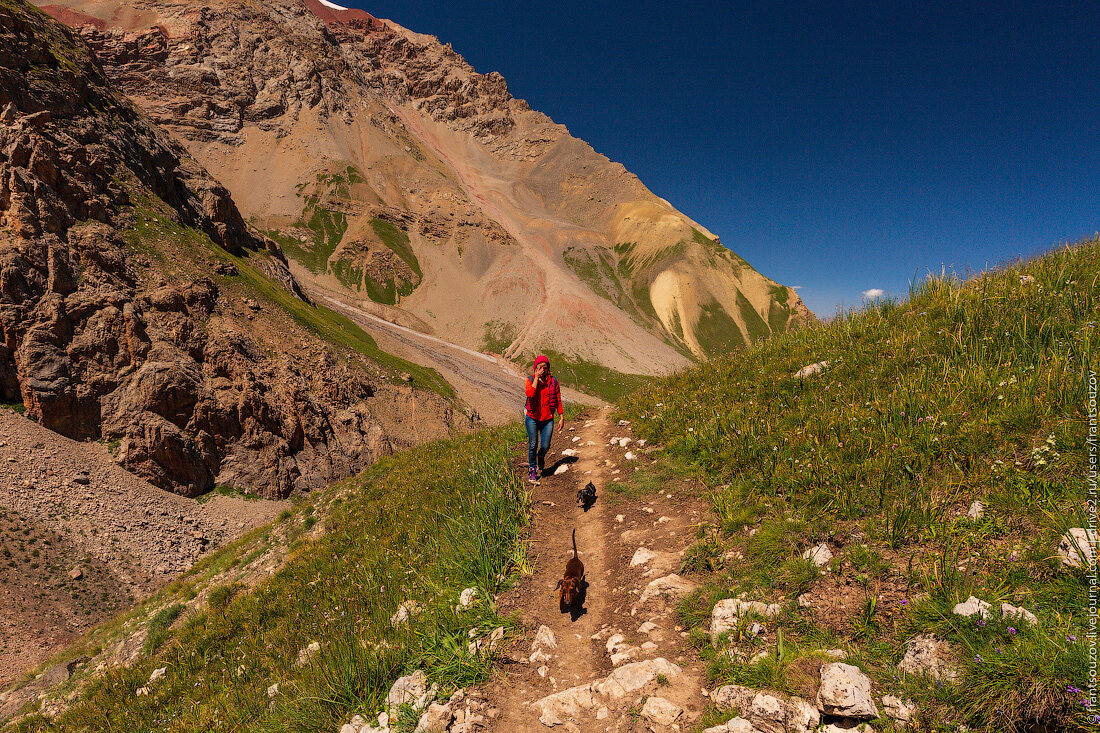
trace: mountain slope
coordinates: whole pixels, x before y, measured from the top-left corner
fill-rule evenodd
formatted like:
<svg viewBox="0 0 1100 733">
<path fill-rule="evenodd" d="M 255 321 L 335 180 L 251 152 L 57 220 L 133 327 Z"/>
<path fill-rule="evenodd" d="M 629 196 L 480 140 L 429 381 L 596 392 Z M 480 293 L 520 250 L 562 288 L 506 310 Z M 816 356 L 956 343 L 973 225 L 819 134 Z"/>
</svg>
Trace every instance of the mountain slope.
<svg viewBox="0 0 1100 733">
<path fill-rule="evenodd" d="M 320 486 L 359 470 L 396 447 L 447 434 L 452 407 L 441 394 L 413 389 L 397 377 L 406 370 L 415 382 L 449 396 L 450 388 L 433 373 L 380 353 L 369 336 L 344 318 L 304 301 L 277 245 L 250 232 L 227 193 L 188 154 L 113 93 L 88 47 L 60 24 L 23 2 L 8 0 L 0 7 L 0 230 L 0 386 L 4 401 L 23 404 L 29 417 L 71 438 L 105 440 L 120 463 L 157 485 L 192 497 L 222 483 L 271 497 Z"/>
<path fill-rule="evenodd" d="M 626 372 L 662 373 L 813 320 L 794 292 L 761 276 L 696 223 L 647 190 L 637 178 L 510 94 L 500 74 L 478 75 L 447 45 L 360 12 L 341 13 L 315 2 L 282 0 L 262 6 L 233 0 L 205 3 L 158 0 L 124 5 L 113 0 L 68 0 L 43 6 L 68 22 L 79 23 L 114 81 L 156 121 L 172 131 L 231 192 L 246 216 L 276 237 L 300 267 L 299 275 L 356 293 L 379 315 L 471 348 L 498 349 L 517 359 L 547 349 Z"/>
</svg>

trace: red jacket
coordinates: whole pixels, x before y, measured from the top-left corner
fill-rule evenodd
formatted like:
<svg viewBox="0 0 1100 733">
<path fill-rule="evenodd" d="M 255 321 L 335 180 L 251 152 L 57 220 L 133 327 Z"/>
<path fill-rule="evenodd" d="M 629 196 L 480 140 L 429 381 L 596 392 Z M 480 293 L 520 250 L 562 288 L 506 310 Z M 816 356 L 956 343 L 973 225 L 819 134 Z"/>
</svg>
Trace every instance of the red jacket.
<svg viewBox="0 0 1100 733">
<path fill-rule="evenodd" d="M 526 380 L 525 389 L 527 397 L 526 406 L 526 414 L 536 420 L 552 420 L 556 411 L 558 415 L 563 414 L 563 408 L 558 381 L 551 375 L 545 384 L 540 385 L 537 390 L 529 376 Z"/>
</svg>

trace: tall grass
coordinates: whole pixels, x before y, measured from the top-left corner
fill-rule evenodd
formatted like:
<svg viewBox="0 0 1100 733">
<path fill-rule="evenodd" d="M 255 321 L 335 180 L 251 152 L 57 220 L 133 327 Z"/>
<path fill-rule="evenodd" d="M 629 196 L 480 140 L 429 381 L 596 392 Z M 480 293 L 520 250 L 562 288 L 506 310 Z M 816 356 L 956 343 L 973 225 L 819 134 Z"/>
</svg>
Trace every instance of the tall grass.
<svg viewBox="0 0 1100 733">
<path fill-rule="evenodd" d="M 469 630 L 477 627 L 483 635 L 508 621 L 498 618 L 491 598 L 527 564 L 521 537 L 528 520 L 528 495 L 507 464 L 510 446 L 522 439 L 517 428 L 508 427 L 434 443 L 384 459 L 360 476 L 337 486 L 282 521 L 301 525 L 306 518 L 319 516 L 325 531 L 299 535 L 284 566 L 253 588 L 232 594 L 213 589 L 209 609 L 195 613 L 156 652 L 128 667 L 111 670 L 88 687 L 79 701 L 55 720 L 28 718 L 16 730 L 103 731 L 334 731 L 355 713 L 377 713 L 392 682 L 400 675 L 422 668 L 445 691 L 486 679 L 492 664 L 491 653 L 468 653 Z M 422 609 L 396 628 L 390 618 L 406 600 L 415 600 Z M 477 598 L 469 609 L 455 610 L 460 590 L 476 586 Z M 322 649 L 303 666 L 297 666 L 298 652 L 316 640 Z M 152 668 L 168 667 L 165 679 L 148 684 Z M 266 689 L 278 682 L 281 691 L 270 700 Z M 136 696 L 136 689 L 148 685 L 151 694 Z"/>
<path fill-rule="evenodd" d="M 758 533 L 745 543 L 746 559 L 741 568 L 708 582 L 790 601 L 805 582 L 790 559 L 812 542 L 838 536 L 841 545 L 870 546 L 854 553 L 866 567 L 870 556 L 887 559 L 872 574 L 897 580 L 914 599 L 929 593 L 927 604 L 910 603 L 893 626 L 882 623 L 883 601 L 872 592 L 849 637 L 866 645 L 879 638 L 894 650 L 872 660 L 885 684 L 896 687 L 890 672 L 902 653 L 901 636 L 931 624 L 964 650 L 962 690 L 982 690 L 981 696 L 941 690 L 930 703 L 950 721 L 986 730 L 1014 730 L 1043 720 L 1057 726 L 1084 726 L 1091 715 L 1071 690 L 1085 687 L 1086 657 L 1085 635 L 1087 574 L 1064 568 L 1053 558 L 1060 534 L 1084 522 L 1086 376 L 1097 367 L 1097 314 L 1100 310 L 1100 238 L 965 281 L 943 273 L 913 285 L 907 303 L 883 302 L 841 316 L 827 326 L 781 335 L 743 353 L 708 363 L 640 390 L 621 410 L 640 435 L 664 446 L 669 455 L 715 484 L 714 506 L 725 541 L 737 544 L 743 526 L 762 522 Z M 972 593 L 991 602 L 1008 600 L 1034 610 L 1042 623 L 1033 635 L 961 632 L 951 608 Z M 804 365 L 828 360 L 825 372 L 806 378 L 792 376 Z M 986 503 L 986 516 L 977 523 L 964 517 L 974 499 Z M 786 589 L 777 584 L 781 567 L 788 576 Z"/>
</svg>

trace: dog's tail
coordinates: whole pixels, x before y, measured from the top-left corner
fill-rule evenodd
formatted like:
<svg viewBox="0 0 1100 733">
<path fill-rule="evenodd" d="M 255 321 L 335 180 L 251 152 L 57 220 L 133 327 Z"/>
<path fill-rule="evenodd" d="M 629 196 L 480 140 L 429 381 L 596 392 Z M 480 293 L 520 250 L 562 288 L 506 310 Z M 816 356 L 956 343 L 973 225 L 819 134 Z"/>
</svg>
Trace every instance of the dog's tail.
<svg viewBox="0 0 1100 733">
<path fill-rule="evenodd" d="M 575 527 L 572 532 L 572 538 L 574 554 L 574 558 L 578 557 L 576 542 L 575 537 Z"/>
</svg>

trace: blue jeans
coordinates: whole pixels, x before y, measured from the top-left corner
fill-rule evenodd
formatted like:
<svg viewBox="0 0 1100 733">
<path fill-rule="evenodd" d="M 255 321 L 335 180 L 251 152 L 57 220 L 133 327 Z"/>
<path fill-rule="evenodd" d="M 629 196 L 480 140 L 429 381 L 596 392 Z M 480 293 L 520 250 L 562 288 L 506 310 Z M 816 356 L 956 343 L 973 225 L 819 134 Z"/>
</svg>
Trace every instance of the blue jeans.
<svg viewBox="0 0 1100 733">
<path fill-rule="evenodd" d="M 537 420 L 525 414 L 525 423 L 528 440 L 528 467 L 536 467 L 540 470 L 544 468 L 545 456 L 549 449 L 554 426 L 553 419 L 542 421 Z"/>
</svg>

